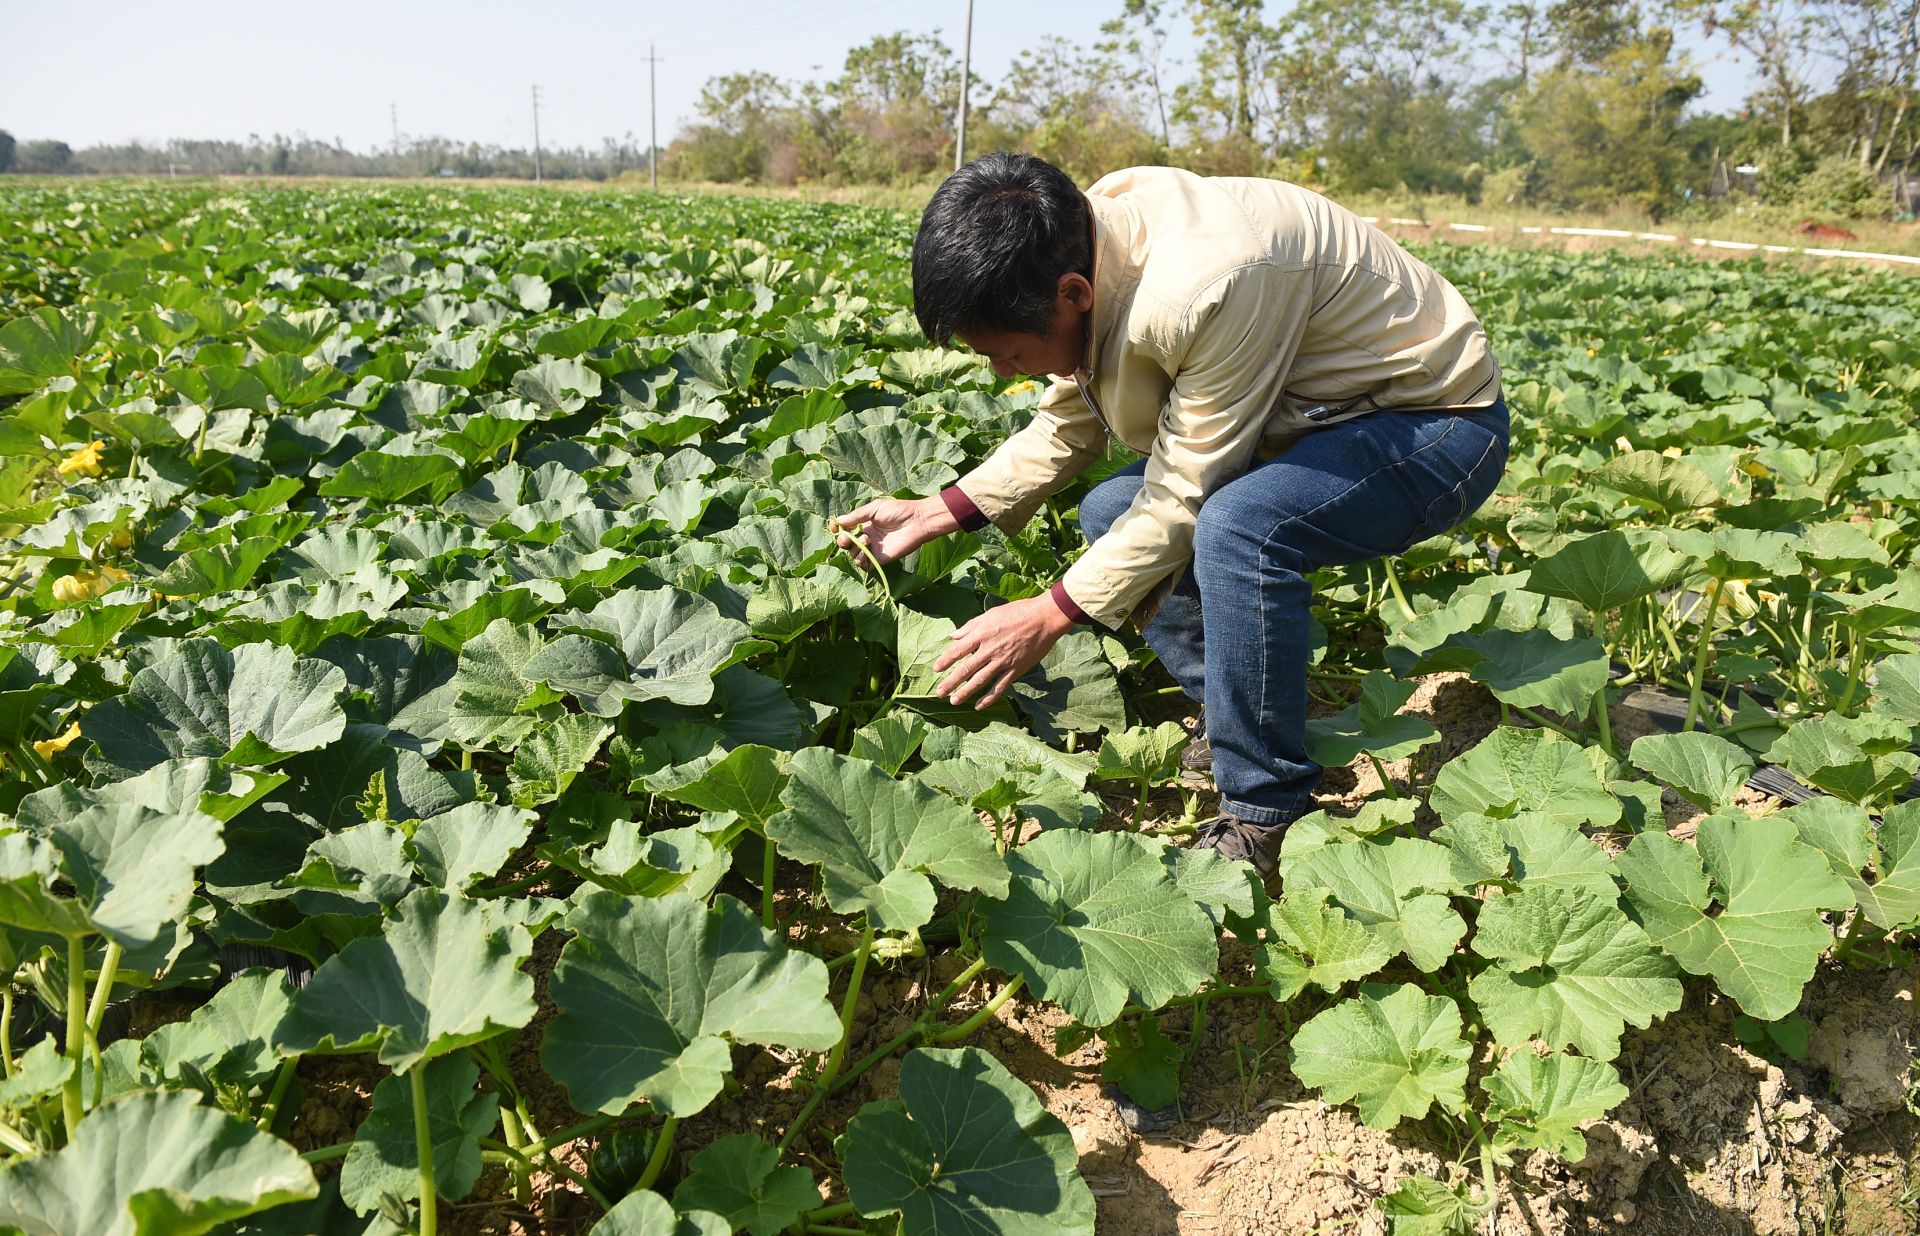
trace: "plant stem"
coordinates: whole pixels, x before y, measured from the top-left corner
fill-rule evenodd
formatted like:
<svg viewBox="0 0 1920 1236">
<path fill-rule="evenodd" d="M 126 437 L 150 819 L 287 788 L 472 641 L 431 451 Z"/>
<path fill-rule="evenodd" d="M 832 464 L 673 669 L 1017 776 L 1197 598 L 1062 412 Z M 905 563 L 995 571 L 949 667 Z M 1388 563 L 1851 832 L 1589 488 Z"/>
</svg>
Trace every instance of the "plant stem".
<svg viewBox="0 0 1920 1236">
<path fill-rule="evenodd" d="M 1382 560 L 1388 587 L 1392 595 L 1401 607 L 1404 621 L 1412 621 L 1415 614 L 1403 590 L 1390 558 Z"/>
<path fill-rule="evenodd" d="M 600 1115 L 542 1139 L 531 1142 L 521 1149 L 530 1157 L 544 1155 L 561 1146 L 610 1126 L 623 1117 L 608 1115 Z"/>
<path fill-rule="evenodd" d="M 1862 653 L 1865 643 L 1857 631 L 1849 630 L 1849 659 L 1847 675 L 1841 697 L 1833 710 L 1837 713 L 1844 713 L 1851 703 L 1863 677 L 1864 659 Z"/>
<path fill-rule="evenodd" d="M 271 1088 L 256 1124 L 261 1129 L 270 1133 L 279 1114 L 281 1105 L 294 1079 L 298 1058 L 294 1057 L 284 1061 L 277 1071 Z"/>
<path fill-rule="evenodd" d="M 669 1115 L 664 1121 L 658 1133 L 654 1149 L 642 1174 L 635 1186 L 635 1190 L 650 1190 L 659 1179 L 670 1156 L 679 1120 Z"/>
<path fill-rule="evenodd" d="M 420 1188 L 420 1236 L 437 1236 L 437 1189 L 433 1156 L 433 1145 L 424 1075 L 427 1062 L 423 1061 L 415 1064 L 408 1074 L 411 1092 Z"/>
<path fill-rule="evenodd" d="M 13 975 L 10 974 L 0 995 L 0 1066 L 4 1066 L 4 1076 L 10 1078 L 14 1075 L 15 1069 L 11 1047 L 11 1024 L 13 1012 L 14 996 L 12 981 Z"/>
<path fill-rule="evenodd" d="M 354 1144 L 351 1140 L 303 1152 L 300 1156 L 305 1162 L 315 1165 L 346 1157 Z"/>
<path fill-rule="evenodd" d="M 1595 694 L 1594 703 L 1595 719 L 1600 743 L 1603 749 L 1610 754 L 1615 754 L 1611 730 L 1610 709 L 1608 699 L 1609 685 L 1604 682 Z"/>
<path fill-rule="evenodd" d="M 1138 783 L 1136 805 L 1132 820 L 1132 830 L 1136 832 L 1140 831 L 1148 796 L 1148 781 L 1143 776 Z"/>
<path fill-rule="evenodd" d="M 850 1084 L 874 1065 L 893 1054 L 901 1046 L 921 1034 L 944 1007 L 985 968 L 985 959 L 976 959 L 950 982 L 946 988 L 931 1002 L 912 1026 L 850 1067 L 838 1077 L 829 1089 L 836 1090 Z"/>
<path fill-rule="evenodd" d="M 1397 799 L 1401 796 L 1396 786 L 1388 774 L 1384 764 L 1374 752 L 1367 750 L 1366 755 L 1380 780 L 1390 799 Z"/>
<path fill-rule="evenodd" d="M 68 941 L 65 1055 L 70 1063 L 71 1071 L 63 1087 L 63 1110 L 69 1143 L 84 1115 L 82 1098 L 81 1061 L 86 1038 L 85 1001 L 85 946 L 81 939 L 75 938 Z"/>
<path fill-rule="evenodd" d="M 505 1165 L 512 1169 L 531 1169 L 532 1161 L 526 1154 L 491 1138 L 483 1137 L 477 1140 L 482 1149 L 483 1160 Z M 604 1210 L 612 1209 L 612 1202 L 585 1177 L 550 1155 L 543 1158 L 546 1166 L 555 1173 L 578 1185 Z"/>
<path fill-rule="evenodd" d="M 10 1123 L 0 1119 L 0 1144 L 22 1157 L 32 1157 L 38 1153 L 33 1144 Z"/>
<path fill-rule="evenodd" d="M 1578 736 L 1564 726 L 1551 720 L 1534 710 L 1523 706 L 1514 705 L 1513 712 L 1543 728 L 1551 730 L 1565 737 L 1578 741 Z"/>
<path fill-rule="evenodd" d="M 515 1163 L 511 1169 L 515 1201 L 522 1206 L 531 1206 L 532 1202 L 530 1165 L 523 1160 Z M 520 1150 L 524 1143 L 525 1138 L 516 1115 L 509 1107 L 501 1106 L 500 1112 L 503 1140 L 511 1149 Z"/>
<path fill-rule="evenodd" d="M 1700 634 L 1697 641 L 1689 683 L 1689 702 L 1682 732 L 1693 730 L 1703 702 L 1703 683 L 1714 630 L 1716 625 L 1720 599 L 1725 581 L 1716 577 L 1708 599 L 1705 613 L 1701 620 Z"/>
<path fill-rule="evenodd" d="M 774 841 L 763 830 L 761 835 L 763 843 L 762 888 L 762 925 L 765 930 L 772 931 L 774 927 L 774 888 L 777 851 Z"/>
<path fill-rule="evenodd" d="M 105 948 L 101 968 L 87 1012 L 87 1031 L 90 1038 L 97 1036 L 104 1017 L 109 995 L 122 953 L 122 948 L 117 942 L 109 941 Z"/>
<path fill-rule="evenodd" d="M 863 914 L 863 926 L 862 939 L 855 952 L 852 971 L 841 1009 L 842 1034 L 829 1055 L 827 1062 L 815 1084 L 817 1088 L 829 1087 L 844 1061 L 846 1049 L 850 1039 L 865 970 L 872 950 L 874 932 L 870 917 Z"/>
<path fill-rule="evenodd" d="M 838 1219 L 853 1216 L 856 1212 L 855 1206 L 850 1202 L 845 1202 L 810 1211 L 803 1215 L 803 1221 L 809 1223 L 826 1223 Z"/>
<path fill-rule="evenodd" d="M 1024 986 L 1024 977 L 1015 976 L 986 1004 L 974 1014 L 961 1023 L 934 1033 L 930 1037 L 931 1042 L 942 1044 L 961 1041 L 970 1036 L 989 1020 L 1015 994 Z"/>
</svg>

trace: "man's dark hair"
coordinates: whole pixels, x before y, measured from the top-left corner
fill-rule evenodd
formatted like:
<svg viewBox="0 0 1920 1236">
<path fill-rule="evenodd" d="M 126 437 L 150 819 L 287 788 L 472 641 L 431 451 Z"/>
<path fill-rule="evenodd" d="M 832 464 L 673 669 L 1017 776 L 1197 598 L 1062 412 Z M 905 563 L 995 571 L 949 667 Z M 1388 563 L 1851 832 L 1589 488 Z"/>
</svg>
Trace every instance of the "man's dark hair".
<svg viewBox="0 0 1920 1236">
<path fill-rule="evenodd" d="M 1066 173 L 1041 159 L 1021 153 L 992 153 L 974 160 L 949 176 L 938 188 L 923 213 L 912 251 L 913 308 L 924 335 L 932 342 L 945 345 L 956 331 L 988 330 L 1045 335 L 1049 331 L 1058 278 L 1073 271 L 1091 278 L 1091 229 L 1087 201 Z"/>
</svg>

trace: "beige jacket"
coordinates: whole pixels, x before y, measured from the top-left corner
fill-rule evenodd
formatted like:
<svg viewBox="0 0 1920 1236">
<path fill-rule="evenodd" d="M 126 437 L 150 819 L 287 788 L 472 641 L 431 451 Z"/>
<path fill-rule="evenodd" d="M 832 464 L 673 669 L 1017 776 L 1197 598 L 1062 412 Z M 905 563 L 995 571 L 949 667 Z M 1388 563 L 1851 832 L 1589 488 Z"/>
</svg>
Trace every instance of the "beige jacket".
<svg viewBox="0 0 1920 1236">
<path fill-rule="evenodd" d="M 1273 179 L 1200 177 L 1177 169 L 1146 167 L 1113 172 L 1087 190 L 1095 221 L 1094 310 L 1088 357 L 1073 378 L 1056 378 L 1030 421 L 957 485 L 993 523 L 1010 531 L 1021 527 L 1048 497 L 1104 452 L 1108 433 L 1148 459 L 1141 492 L 1128 510 L 1064 575 L 1065 592 L 1092 620 L 1114 628 L 1188 564 L 1200 505 L 1213 490 L 1311 428 L 1382 408 L 1489 405 L 1500 396 L 1500 375 L 1479 322 L 1456 288 L 1377 229 L 1315 192 Z"/>
</svg>

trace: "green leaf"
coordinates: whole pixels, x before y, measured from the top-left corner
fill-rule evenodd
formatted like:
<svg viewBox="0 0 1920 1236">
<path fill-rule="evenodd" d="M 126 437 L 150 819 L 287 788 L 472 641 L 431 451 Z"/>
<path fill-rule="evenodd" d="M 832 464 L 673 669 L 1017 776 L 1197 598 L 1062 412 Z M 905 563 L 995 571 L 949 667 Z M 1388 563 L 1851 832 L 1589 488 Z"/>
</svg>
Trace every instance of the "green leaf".
<svg viewBox="0 0 1920 1236">
<path fill-rule="evenodd" d="M 35 845 L 24 835 L 0 836 L 0 923 L 75 938 L 98 931 L 128 950 L 143 948 L 164 936 L 184 917 L 195 886 L 195 870 L 218 858 L 224 851 L 221 822 L 195 809 L 162 812 L 125 802 L 97 804 L 53 823 L 42 843 Z M 64 881 L 61 891 L 53 891 L 55 873 Z"/>
<path fill-rule="evenodd" d="M 616 821 L 609 828 L 608 841 L 593 852 L 581 874 L 602 887 L 633 896 L 658 897 L 681 888 L 697 900 L 704 900 L 731 868 L 733 852 L 725 847 L 716 849 L 709 837 L 693 827 L 663 830 L 643 834 L 639 823 Z"/>
<path fill-rule="evenodd" d="M 708 766 L 693 780 L 657 785 L 660 795 L 712 812 L 731 812 L 759 828 L 782 809 L 782 794 L 790 779 L 781 766 L 781 754 L 759 744 L 743 744 Z"/>
<path fill-rule="evenodd" d="M 274 1030 L 290 1005 L 293 988 L 282 971 L 246 971 L 234 977 L 186 1020 L 158 1027 L 140 1042 L 141 1059 L 165 1080 L 178 1081 L 186 1070 L 227 1083 L 245 1085 L 265 1078 L 278 1067 L 280 1057 L 272 1048 Z"/>
<path fill-rule="evenodd" d="M 857 476 L 882 495 L 915 497 L 933 493 L 957 477 L 957 466 L 967 459 L 966 447 L 957 439 L 904 419 L 835 432 L 818 450 L 837 470 Z"/>
<path fill-rule="evenodd" d="M 280 539 L 270 536 L 246 537 L 233 545 L 213 546 L 189 550 L 173 560 L 160 574 L 146 583 L 154 592 L 197 599 L 219 593 L 243 589 L 249 584 L 267 559 L 281 548 Z"/>
<path fill-rule="evenodd" d="M 1730 807 L 1752 773 L 1755 763 L 1749 754 L 1724 738 L 1699 732 L 1646 735 L 1635 740 L 1628 754 L 1632 764 L 1669 785 L 1688 801 L 1712 813 Z"/>
<path fill-rule="evenodd" d="M 1587 1143 L 1578 1130 L 1583 1124 L 1600 1119 L 1627 1099 L 1629 1093 L 1612 1065 L 1594 1059 L 1557 1053 L 1543 1057 L 1523 1048 L 1505 1061 L 1497 1071 L 1480 1082 L 1489 1099 L 1488 1118 L 1499 1123 L 1494 1135 L 1496 1147 L 1519 1150 L 1542 1149 L 1576 1164 L 1587 1156 Z"/>
<path fill-rule="evenodd" d="M 1214 930 L 1204 913 L 1178 889 L 1162 862 L 1159 846 L 1135 835 L 1058 830 L 1045 833 L 1007 856 L 1014 875 L 1005 899 L 982 899 L 976 907 L 983 930 L 982 955 L 994 968 L 1023 976 L 1037 995 L 1060 1005 L 1079 1022 L 1096 1027 L 1110 1024 L 1130 1000 L 1146 1010 L 1157 1009 L 1169 999 L 1194 992 L 1217 970 L 1218 954 Z"/>
<path fill-rule="evenodd" d="M 1524 631 L 1491 630 L 1453 636 L 1447 646 L 1464 649 L 1483 658 L 1471 668 L 1471 678 L 1487 685 L 1496 698 L 1515 707 L 1542 709 L 1579 717 L 1592 707 L 1593 698 L 1609 678 L 1604 645 L 1596 638 L 1564 639 L 1545 629 Z"/>
<path fill-rule="evenodd" d="M 567 713 L 534 731 L 518 745 L 510 771 L 512 797 L 518 805 L 531 806 L 553 801 L 561 796 L 599 753 L 603 744 L 615 731 L 615 722 L 588 714 Z"/>
<path fill-rule="evenodd" d="M 1178 1101 L 1184 1052 L 1163 1033 L 1155 1015 L 1145 1015 L 1137 1019 L 1122 1019 L 1100 1032 L 1104 1046 L 1101 1074 L 1102 1079 L 1117 1085 L 1137 1104 L 1151 1110 L 1168 1107 Z"/>
<path fill-rule="evenodd" d="M 78 376 L 81 371 L 80 358 L 91 349 L 100 329 L 100 320 L 93 312 L 68 314 L 50 304 L 0 326 L 0 397 L 33 393 L 55 378 Z"/>
<path fill-rule="evenodd" d="M 766 833 L 787 856 L 822 867 L 827 901 L 840 913 L 866 912 L 878 930 L 913 930 L 931 919 L 936 897 L 930 877 L 950 887 L 1006 895 L 1008 871 L 980 820 L 960 805 L 915 781 L 895 781 L 874 764 L 811 747 L 791 757 L 792 778 L 780 796 L 787 809 L 765 822 Z"/>
<path fill-rule="evenodd" d="M 407 455 L 391 454 L 378 450 L 365 450 L 355 456 L 319 486 L 318 493 L 326 497 L 363 498 L 386 503 L 397 502 L 418 490 L 459 475 L 461 464 L 456 456 L 438 453 Z"/>
<path fill-rule="evenodd" d="M 1442 768 L 1436 777 L 1429 804 L 1444 820 L 1470 813 L 1506 818 L 1520 811 L 1530 811 L 1574 825 L 1610 826 L 1620 818 L 1621 804 L 1608 791 L 1582 747 L 1549 730 L 1500 727 L 1474 747 Z"/>
<path fill-rule="evenodd" d="M 748 652 L 769 645 L 749 643 L 748 627 L 722 615 L 710 601 L 676 588 L 630 589 L 615 593 L 587 612 L 570 611 L 555 618 L 554 626 L 577 634 L 560 638 L 529 660 L 524 676 L 575 696 L 587 710 L 601 716 L 616 716 L 627 701 L 660 699 L 687 705 L 705 704 L 714 697 L 714 676 Z"/>
<path fill-rule="evenodd" d="M 1651 595 L 1684 579 L 1699 563 L 1695 557 L 1674 548 L 1668 539 L 1655 530 L 1615 529 L 1594 534 L 1568 544 L 1533 564 L 1528 587 L 1541 595 L 1564 597 L 1578 602 L 1597 615 L 1616 610 L 1631 601 Z"/>
<path fill-rule="evenodd" d="M 1380 1198 L 1376 1204 L 1389 1221 L 1392 1236 L 1473 1236 L 1479 1223 L 1491 1207 L 1487 1200 L 1474 1201 L 1469 1182 L 1449 1186 L 1424 1175 L 1400 1178 L 1393 1193 Z"/>
<path fill-rule="evenodd" d="M 915 714 L 894 712 L 883 715 L 854 732 L 850 752 L 854 757 L 868 760 L 878 765 L 890 775 L 896 776 L 919 749 L 931 728 L 926 719 Z"/>
<path fill-rule="evenodd" d="M 111 1102 L 90 1113 L 65 1149 L 0 1169 L 0 1221 L 32 1236 L 195 1236 L 224 1223 L 318 1194 L 312 1171 L 291 1147 L 240 1119 L 197 1103 L 189 1094 L 149 1091 Z"/>
<path fill-rule="evenodd" d="M 1571 1045 L 1593 1059 L 1614 1059 L 1627 1022 L 1643 1028 L 1679 1007 L 1684 993 L 1672 963 L 1610 898 L 1600 899 L 1581 889 L 1537 887 L 1488 898 L 1482 906 L 1472 949 L 1495 964 L 1474 977 L 1468 990 L 1498 1043 L 1518 1047 L 1537 1037 L 1552 1047 Z"/>
<path fill-rule="evenodd" d="M 1311 1019 L 1295 1033 L 1291 1050 L 1292 1069 L 1304 1084 L 1319 1089 L 1330 1103 L 1353 1101 L 1364 1123 L 1372 1128 L 1388 1129 L 1407 1118 L 1421 1119 L 1436 1103 L 1443 1111 L 1457 1113 L 1465 1108 L 1464 1085 L 1472 1049 L 1461 1037 L 1462 1024 L 1458 1008 L 1447 998 L 1427 995 L 1411 983 L 1392 987 L 1374 984 Z"/>
<path fill-rule="evenodd" d="M 475 1091 L 480 1067 L 465 1053 L 435 1059 L 424 1065 L 428 1123 L 437 1195 L 456 1202 L 471 1192 L 483 1169 L 479 1138 L 490 1134 L 498 1120 L 499 1095 Z M 359 1126 L 340 1172 L 340 1197 L 359 1214 L 369 1214 L 379 1207 L 382 1193 L 413 1201 L 420 1196 L 419 1155 L 409 1079 L 401 1075 L 383 1079 L 374 1089 L 371 1112 Z"/>
<path fill-rule="evenodd" d="M 463 804 L 423 822 L 413 832 L 410 843 L 415 865 L 430 884 L 450 892 L 458 892 L 480 878 L 495 875 L 508 858 L 525 844 L 537 815 L 530 810 L 474 802 Z"/>
<path fill-rule="evenodd" d="M 158 662 L 135 674 L 124 696 L 98 704 L 82 718 L 82 733 L 98 746 L 98 758 L 125 777 L 174 758 L 204 756 L 242 765 L 268 765 L 294 754 L 324 747 L 342 736 L 346 720 L 340 701 L 347 684 L 341 669 L 316 659 L 297 657 L 287 648 L 261 643 L 243 645 L 230 651 L 208 638 L 181 641 Z"/>
<path fill-rule="evenodd" d="M 1091 1236 L 1095 1229 L 1095 1200 L 1079 1173 L 1072 1135 L 1006 1067 L 984 1052 L 969 1048 L 956 1050 L 916 1049 L 903 1060 L 899 1082 L 900 1102 L 868 1103 L 853 1119 L 838 1143 L 848 1194 L 859 1213 L 870 1219 L 898 1214 L 901 1236 L 960 1236 L 979 1232 L 1003 1236 Z"/>
<path fill-rule="evenodd" d="M 1570 889 L 1611 901 L 1618 897 L 1613 867 L 1605 851 L 1576 827 L 1563 821 L 1524 812 L 1506 820 L 1471 814 L 1461 815 L 1432 835 L 1450 848 L 1452 872 L 1464 885 L 1503 881 L 1511 870 L 1513 882 L 1523 887 L 1550 887 Z"/>
<path fill-rule="evenodd" d="M 1325 890 L 1290 890 L 1270 907 L 1268 937 L 1256 948 L 1256 958 L 1276 1000 L 1289 1001 L 1311 984 L 1331 993 L 1345 983 L 1366 978 L 1382 968 L 1394 955 L 1394 949 L 1363 923 L 1327 903 Z"/>
<path fill-rule="evenodd" d="M 379 1060 L 397 1072 L 527 1023 L 535 1015 L 532 980 L 518 968 L 531 955 L 531 940 L 524 928 L 499 921 L 486 905 L 422 888 L 405 898 L 377 936 L 359 937 L 322 965 L 296 996 L 276 1035 L 276 1047 L 287 1052 L 347 1052 L 377 1050 Z"/>
<path fill-rule="evenodd" d="M 501 746 L 508 749 L 523 740 L 543 722 L 542 711 L 558 701 L 558 694 L 528 674 L 531 664 L 545 646 L 536 628 L 500 617 L 460 649 L 458 667 L 451 684 L 454 694 L 449 726 L 459 742 L 470 747 Z M 608 656 L 617 661 L 617 651 L 604 649 Z"/>
<path fill-rule="evenodd" d="M 1179 722 L 1167 721 L 1156 727 L 1136 727 L 1106 735 L 1099 751 L 1093 774 L 1095 778 L 1156 784 L 1176 776 L 1180 770 L 1180 756 L 1191 740 Z"/>
<path fill-rule="evenodd" d="M 1307 722 L 1307 748 L 1310 758 L 1325 766 L 1337 767 L 1350 763 L 1360 752 L 1368 752 L 1383 760 L 1402 759 L 1439 740 L 1439 731 L 1422 718 L 1398 715 L 1398 711 L 1411 698 L 1417 684 L 1400 681 L 1383 672 L 1374 671 L 1362 678 L 1360 699 L 1352 705 L 1332 715 Z"/>
<path fill-rule="evenodd" d="M 1326 889 L 1337 903 L 1394 953 L 1404 952 L 1420 970 L 1430 972 L 1445 964 L 1467 927 L 1447 896 L 1458 889 L 1446 848 L 1424 839 L 1395 837 L 1383 843 L 1356 841 L 1335 843 L 1290 856 L 1283 853 L 1281 871 L 1288 889 Z"/>
<path fill-rule="evenodd" d="M 1852 893 L 1832 872 L 1822 854 L 1797 840 L 1793 823 L 1788 819 L 1713 816 L 1699 823 L 1696 850 L 1664 834 L 1644 833 L 1636 836 L 1618 860 L 1628 902 L 1648 934 L 1690 973 L 1709 975 L 1748 1015 L 1773 1021 L 1793 1011 L 1819 957 L 1833 939 L 1819 912 L 1852 907 Z"/>
<path fill-rule="evenodd" d="M 1905 790 L 1916 772 L 1920 772 L 1920 757 L 1905 749 L 1912 742 L 1911 728 L 1895 719 L 1868 714 L 1853 718 L 1828 713 L 1796 721 L 1770 750 L 1769 757 L 1781 762 L 1809 784 L 1855 803 L 1872 804 Z"/>
<path fill-rule="evenodd" d="M 1587 475 L 1589 480 L 1620 491 L 1668 515 L 1677 515 L 1696 509 L 1721 505 L 1721 495 L 1711 480 L 1697 468 L 1682 459 L 1671 458 L 1658 451 L 1639 450 L 1615 457 Z"/>
<path fill-rule="evenodd" d="M 581 900 L 565 921 L 573 935 L 554 970 L 550 990 L 560 1012 L 548 1026 L 541 1050 L 542 1063 L 579 1111 L 617 1113 L 643 1098 L 665 1115 L 691 1116 L 711 1102 L 732 1069 L 730 1043 L 755 1043 L 819 1051 L 830 1049 L 842 1035 L 837 1012 L 827 1000 L 827 970 L 817 958 L 789 950 L 740 903 L 723 895 L 711 910 L 683 893 L 640 901 L 600 891 Z"/>
<path fill-rule="evenodd" d="M 689 1211 L 707 1211 L 725 1220 L 727 1232 L 744 1231 L 753 1236 L 776 1236 L 798 1221 L 806 1211 L 820 1207 L 822 1198 L 809 1170 L 801 1166 L 780 1166 L 781 1152 L 758 1137 L 744 1133 L 721 1137 L 693 1156 L 685 1177 L 674 1193 L 674 1206 Z"/>
<path fill-rule="evenodd" d="M 1872 676 L 1873 685 L 1871 699 L 1876 712 L 1914 726 L 1920 726 L 1920 652 L 1887 657 L 1875 664 Z"/>
<path fill-rule="evenodd" d="M 1833 872 L 1851 888 L 1861 913 L 1869 923 L 1888 931 L 1902 930 L 1920 921 L 1920 803 L 1907 802 L 1888 809 L 1877 831 L 1864 808 L 1824 796 L 1801 803 L 1782 814 L 1794 824 L 1799 839 L 1824 853 Z"/>
<path fill-rule="evenodd" d="M 726 1219 L 710 1211 L 694 1210 L 678 1215 L 667 1200 L 649 1191 L 635 1191 L 617 1202 L 589 1231 L 589 1236 L 732 1236 L 735 1229 Z"/>
</svg>

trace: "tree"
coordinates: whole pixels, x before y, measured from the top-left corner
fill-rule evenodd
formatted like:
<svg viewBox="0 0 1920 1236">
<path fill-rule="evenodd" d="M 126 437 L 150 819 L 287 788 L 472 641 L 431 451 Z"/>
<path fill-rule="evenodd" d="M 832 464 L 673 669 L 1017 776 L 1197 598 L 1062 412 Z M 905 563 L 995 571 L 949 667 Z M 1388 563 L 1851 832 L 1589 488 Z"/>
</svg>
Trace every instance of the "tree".
<svg viewBox="0 0 1920 1236">
<path fill-rule="evenodd" d="M 1255 121 L 1259 85 L 1272 49 L 1272 32 L 1262 19 L 1262 0 L 1187 0 L 1199 46 L 1196 59 L 1197 78 L 1175 88 L 1175 117 L 1192 124 L 1210 116 L 1222 122 L 1229 136 L 1250 144 L 1256 140 Z"/>
<path fill-rule="evenodd" d="M 1164 55 L 1168 35 L 1164 23 L 1165 0 L 1124 0 L 1122 15 L 1101 25 L 1102 40 L 1096 49 L 1111 57 L 1131 59 L 1137 67 L 1137 79 L 1150 95 L 1158 123 L 1161 145 L 1171 145 L 1167 108 L 1167 89 L 1164 76 L 1169 64 Z"/>
<path fill-rule="evenodd" d="M 1147 130 L 1125 66 L 1105 51 L 1088 55 L 1063 38 L 1051 35 L 1017 55 L 1002 86 L 993 93 L 987 108 L 993 124 L 1014 145 L 1025 147 L 1084 181 L 1116 168 L 1161 160 L 1164 149 Z"/>
<path fill-rule="evenodd" d="M 1701 92 L 1701 83 L 1684 62 L 1674 62 L 1671 32 L 1656 29 L 1607 53 L 1592 67 L 1566 62 L 1539 76 L 1521 107 L 1519 137 L 1535 164 L 1535 195 L 1553 207 L 1602 210 L 1626 202 L 1657 217 L 1672 198 L 1674 186 L 1688 163 L 1678 124 L 1686 105 Z"/>
<path fill-rule="evenodd" d="M 0 130 L 0 175 L 13 169 L 16 142 L 11 133 L 5 130 Z"/>
<path fill-rule="evenodd" d="M 60 174 L 72 170 L 72 150 L 66 142 L 54 140 L 34 140 L 19 146 L 14 157 L 17 171 L 32 174 Z"/>
<path fill-rule="evenodd" d="M 1766 99 L 1776 110 L 1781 146 L 1791 146 L 1796 116 L 1803 106 L 1807 87 L 1807 69 L 1815 27 L 1806 4 L 1799 0 L 1681 0 L 1680 11 L 1701 15 L 1706 35 L 1722 34 L 1732 46 L 1754 59 L 1762 88 L 1754 97 Z"/>
</svg>

